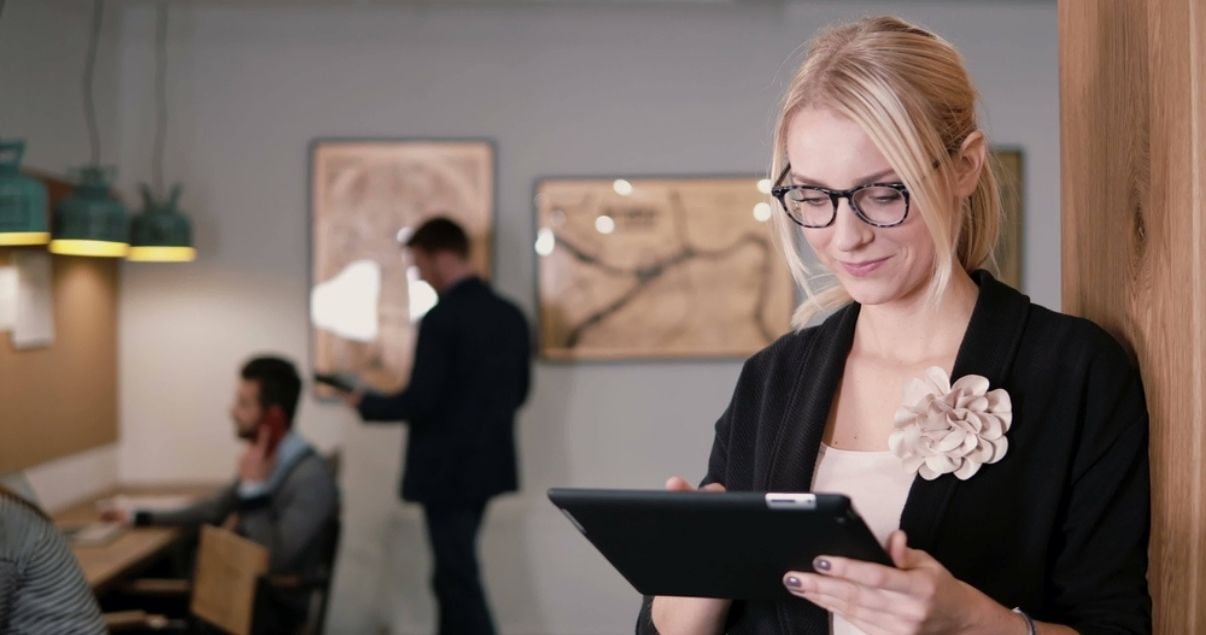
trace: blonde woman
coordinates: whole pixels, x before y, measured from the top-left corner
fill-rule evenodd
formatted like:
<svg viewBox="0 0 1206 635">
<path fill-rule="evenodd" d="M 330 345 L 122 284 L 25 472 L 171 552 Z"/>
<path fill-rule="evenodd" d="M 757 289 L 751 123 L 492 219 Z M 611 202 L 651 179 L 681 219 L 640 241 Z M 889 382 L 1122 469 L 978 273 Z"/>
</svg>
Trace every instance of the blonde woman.
<svg viewBox="0 0 1206 635">
<path fill-rule="evenodd" d="M 1000 202 L 977 117 L 976 96 L 958 52 L 938 36 L 896 18 L 871 18 L 827 30 L 816 38 L 787 92 L 778 123 L 773 163 L 781 212 L 776 222 L 787 261 L 809 297 L 794 316 L 797 329 L 746 362 L 730 405 L 718 421 L 704 486 L 713 490 L 841 492 L 847 494 L 890 553 L 895 568 L 824 555 L 807 571 L 786 571 L 781 582 L 794 598 L 764 603 L 695 598 L 647 598 L 637 632 L 686 633 L 1150 633 L 1150 601 L 1146 581 L 1149 510 L 1147 413 L 1139 375 L 1119 346 L 1093 323 L 1043 309 L 983 271 L 999 232 Z M 831 276 L 828 288 L 816 293 L 798 250 L 804 242 Z M 817 310 L 838 309 L 819 326 L 803 328 Z M 688 483 L 674 476 L 667 487 L 688 490 Z"/>
</svg>

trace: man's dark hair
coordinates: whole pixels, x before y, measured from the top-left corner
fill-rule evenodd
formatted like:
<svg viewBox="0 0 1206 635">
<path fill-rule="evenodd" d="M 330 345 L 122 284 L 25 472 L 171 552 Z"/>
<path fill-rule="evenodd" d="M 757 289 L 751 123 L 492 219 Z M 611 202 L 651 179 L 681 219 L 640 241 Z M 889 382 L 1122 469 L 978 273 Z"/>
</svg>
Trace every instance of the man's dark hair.
<svg viewBox="0 0 1206 635">
<path fill-rule="evenodd" d="M 292 424 L 301 391 L 301 379 L 293 363 L 283 358 L 272 356 L 260 356 L 247 361 L 241 369 L 241 379 L 257 382 L 260 406 L 266 409 L 274 405 L 279 406 L 285 415 L 286 423 Z"/>
<path fill-rule="evenodd" d="M 463 228 L 454 221 L 446 217 L 440 216 L 429 219 L 420 225 L 405 243 L 407 247 L 421 249 L 430 253 L 434 253 L 443 251 L 452 252 L 463 259 L 468 257 L 470 249 L 468 237 Z"/>
</svg>

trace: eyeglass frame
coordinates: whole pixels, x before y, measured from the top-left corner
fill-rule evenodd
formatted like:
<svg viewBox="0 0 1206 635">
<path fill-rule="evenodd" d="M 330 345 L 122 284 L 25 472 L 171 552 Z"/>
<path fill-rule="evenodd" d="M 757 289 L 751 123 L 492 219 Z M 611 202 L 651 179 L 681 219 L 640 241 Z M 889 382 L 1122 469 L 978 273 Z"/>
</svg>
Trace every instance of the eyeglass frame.
<svg viewBox="0 0 1206 635">
<path fill-rule="evenodd" d="M 847 190 L 841 190 L 809 185 L 779 185 L 772 187 L 771 193 L 779 202 L 782 209 L 789 219 L 801 227 L 813 229 L 831 227 L 836 220 L 840 200 L 845 198 L 857 218 L 868 225 L 879 228 L 889 228 L 899 226 L 907 220 L 911 199 L 907 186 L 900 182 L 878 182 L 861 185 Z M 887 187 L 902 194 L 905 201 L 905 211 L 900 220 L 887 224 L 876 223 L 869 219 L 856 203 L 853 197 L 859 192 L 874 187 Z M 825 194 L 830 198 L 833 210 L 829 221 L 822 225 L 814 225 L 806 224 L 795 218 L 786 203 L 785 197 L 788 192 L 801 189 L 812 190 Z M 787 164 L 776 182 L 782 183 L 790 171 L 791 165 Z"/>
</svg>

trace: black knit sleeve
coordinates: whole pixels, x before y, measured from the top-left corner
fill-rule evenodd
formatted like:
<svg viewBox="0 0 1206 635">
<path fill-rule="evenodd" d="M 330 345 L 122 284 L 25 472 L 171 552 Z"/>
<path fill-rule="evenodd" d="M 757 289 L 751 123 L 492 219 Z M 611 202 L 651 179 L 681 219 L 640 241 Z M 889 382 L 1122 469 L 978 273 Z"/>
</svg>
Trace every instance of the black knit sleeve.
<svg viewBox="0 0 1206 635">
<path fill-rule="evenodd" d="M 1151 602 L 1146 581 L 1150 519 L 1150 499 L 1147 410 L 1140 375 L 1118 345 L 1103 334 L 1095 355 L 1091 358 L 1085 390 L 1082 438 L 1072 468 L 1061 532 L 1054 545 L 1052 557 L 1052 589 L 1043 612 L 1035 616 L 1069 626 L 1084 634 L 1151 633 Z"/>
</svg>

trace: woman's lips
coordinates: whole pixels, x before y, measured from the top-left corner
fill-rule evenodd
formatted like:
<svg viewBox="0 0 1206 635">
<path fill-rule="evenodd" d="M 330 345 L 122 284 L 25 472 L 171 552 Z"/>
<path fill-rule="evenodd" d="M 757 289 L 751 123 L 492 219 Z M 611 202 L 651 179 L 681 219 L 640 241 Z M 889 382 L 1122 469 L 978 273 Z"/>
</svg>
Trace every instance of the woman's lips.
<svg viewBox="0 0 1206 635">
<path fill-rule="evenodd" d="M 868 276 L 878 269 L 880 266 L 890 258 L 890 256 L 877 259 L 858 262 L 848 262 L 842 261 L 841 265 L 847 273 L 855 277 L 864 277 Z"/>
</svg>

